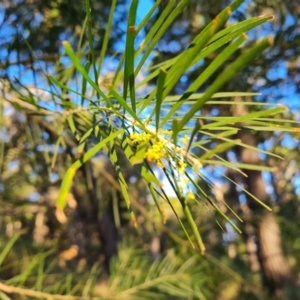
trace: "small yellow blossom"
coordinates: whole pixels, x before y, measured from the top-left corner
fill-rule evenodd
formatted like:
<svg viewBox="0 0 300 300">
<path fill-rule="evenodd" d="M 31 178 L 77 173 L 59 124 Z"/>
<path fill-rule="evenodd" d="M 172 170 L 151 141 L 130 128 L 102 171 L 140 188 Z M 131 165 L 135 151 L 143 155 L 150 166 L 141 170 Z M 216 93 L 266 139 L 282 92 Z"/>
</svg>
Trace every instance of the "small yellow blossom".
<svg viewBox="0 0 300 300">
<path fill-rule="evenodd" d="M 189 137 L 187 135 L 185 136 L 181 139 L 181 140 L 183 144 L 185 144 L 189 141 Z"/>
<path fill-rule="evenodd" d="M 184 161 L 180 160 L 178 163 L 178 171 L 180 174 L 184 174 L 185 172 L 185 168 L 187 165 Z"/>
<path fill-rule="evenodd" d="M 167 153 L 164 143 L 162 141 L 158 140 L 152 147 L 148 149 L 144 156 L 147 160 L 156 162 L 158 166 L 162 168 L 164 167 L 161 161 L 161 159 L 165 157 Z"/>
<path fill-rule="evenodd" d="M 189 182 L 189 179 L 185 177 L 183 180 L 183 183 L 186 184 Z"/>
<path fill-rule="evenodd" d="M 130 134 L 130 138 L 134 144 L 135 143 L 136 143 L 144 141 L 149 141 L 152 137 L 152 135 L 148 133 L 143 132 L 141 133 L 134 133 Z"/>
<path fill-rule="evenodd" d="M 173 131 L 172 130 L 160 129 L 159 128 L 159 133 L 162 134 L 172 135 Z"/>
<path fill-rule="evenodd" d="M 190 200 L 195 200 L 195 195 L 191 192 L 189 191 L 187 194 L 187 198 Z"/>
</svg>

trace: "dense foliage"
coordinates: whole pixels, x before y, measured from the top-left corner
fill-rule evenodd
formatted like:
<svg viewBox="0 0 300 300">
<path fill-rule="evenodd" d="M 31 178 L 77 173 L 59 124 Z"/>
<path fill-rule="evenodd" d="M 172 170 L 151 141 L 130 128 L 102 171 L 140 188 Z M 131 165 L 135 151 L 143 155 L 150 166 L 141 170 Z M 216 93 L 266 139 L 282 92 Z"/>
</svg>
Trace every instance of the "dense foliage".
<svg viewBox="0 0 300 300">
<path fill-rule="evenodd" d="M 299 105 L 298 33 L 296 24 L 297 12 L 300 8 L 296 1 L 277 2 L 271 7 L 263 1 L 252 1 L 248 7 L 240 0 L 228 4 L 224 1 L 208 4 L 185 0 L 156 1 L 146 14 L 138 0 L 115 1 L 78 1 L 75 6 L 67 1 L 17 1 L 3 2 L 2 40 L 0 55 L 1 64 L 0 171 L 0 299 L 91 299 L 252 299 L 293 299 L 299 290 L 299 238 L 297 234 L 299 206 L 298 138 L 299 134 L 299 118 L 296 110 Z"/>
</svg>

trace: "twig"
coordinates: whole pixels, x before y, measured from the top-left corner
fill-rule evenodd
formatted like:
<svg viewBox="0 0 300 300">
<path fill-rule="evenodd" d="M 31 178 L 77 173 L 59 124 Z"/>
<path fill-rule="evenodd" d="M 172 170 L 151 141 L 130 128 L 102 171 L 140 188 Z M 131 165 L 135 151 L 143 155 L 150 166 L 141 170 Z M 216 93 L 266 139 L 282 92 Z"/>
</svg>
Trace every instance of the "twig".
<svg viewBox="0 0 300 300">
<path fill-rule="evenodd" d="M 27 102 L 21 100 L 17 98 L 12 97 L 8 99 L 3 99 L 10 103 L 15 103 L 19 105 L 23 108 L 39 113 L 41 113 L 49 115 L 55 115 L 56 113 L 52 111 L 41 108 L 39 108 L 34 105 Z"/>
<path fill-rule="evenodd" d="M 155 136 L 161 140 L 171 148 L 171 151 L 175 151 L 179 154 L 186 158 L 190 161 L 192 165 L 196 165 L 200 167 L 202 166 L 198 159 L 194 157 L 191 153 L 186 153 L 186 150 L 175 145 L 169 140 L 158 134 L 152 130 L 146 127 L 145 126 L 144 130 L 149 133 L 153 136 Z M 88 108 L 80 107 L 63 112 L 55 112 L 42 109 L 37 109 L 35 106 L 17 99 L 9 99 L 8 101 L 17 103 L 25 108 L 43 113 L 54 115 L 60 115 L 67 116 L 85 111 L 91 110 L 96 108 Z M 105 107 L 97 107 L 97 109 L 106 112 L 114 113 L 115 114 L 119 117 L 121 116 L 129 122 L 134 126 L 141 127 L 135 121 L 135 120 L 129 117 L 119 113 L 113 111 L 109 108 Z"/>
<path fill-rule="evenodd" d="M 0 290 L 6 293 L 12 294 L 16 294 L 33 297 L 36 298 L 43 298 L 49 300 L 95 300 L 98 298 L 86 297 L 82 297 L 66 295 L 52 294 L 47 293 L 33 290 L 32 289 L 28 289 L 7 285 L 5 284 L 0 282 Z"/>
<path fill-rule="evenodd" d="M 146 132 L 151 134 L 154 137 L 156 137 L 170 147 L 171 151 L 175 151 L 175 152 L 189 160 L 192 165 L 196 165 L 197 166 L 202 167 L 202 163 L 195 157 L 190 153 L 188 152 L 187 154 L 186 150 L 176 145 L 169 140 L 158 134 L 157 133 L 146 126 L 143 127 L 139 124 L 133 119 L 121 113 L 114 111 L 110 108 L 99 106 L 98 105 L 97 109 L 104 112 L 108 112 L 117 116 L 118 117 L 122 117 L 132 125 L 140 128 Z M 94 107 L 90 107 L 86 108 L 82 107 L 79 107 L 74 109 L 66 111 L 61 113 L 62 114 L 60 115 L 67 116 L 85 111 L 93 110 L 96 108 Z"/>
</svg>

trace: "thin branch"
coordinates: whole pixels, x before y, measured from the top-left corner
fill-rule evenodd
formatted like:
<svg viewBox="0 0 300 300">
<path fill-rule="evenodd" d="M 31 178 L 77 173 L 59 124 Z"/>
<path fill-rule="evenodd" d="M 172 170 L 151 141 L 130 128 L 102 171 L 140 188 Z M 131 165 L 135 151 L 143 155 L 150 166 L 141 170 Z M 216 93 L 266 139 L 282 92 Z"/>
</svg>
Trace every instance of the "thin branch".
<svg viewBox="0 0 300 300">
<path fill-rule="evenodd" d="M 80 297 L 67 295 L 51 294 L 43 292 L 13 286 L 7 285 L 3 283 L 0 282 L 0 290 L 6 293 L 12 294 L 16 294 L 37 298 L 41 298 L 49 300 L 95 300 L 98 298 L 92 297 Z"/>
<path fill-rule="evenodd" d="M 15 103 L 19 105 L 23 108 L 39 113 L 41 113 L 49 115 L 54 115 L 57 113 L 55 112 L 41 108 L 36 107 L 36 106 L 29 103 L 21 100 L 17 98 L 13 97 L 8 98 L 10 99 L 3 99 L 10 103 Z"/>
<path fill-rule="evenodd" d="M 124 119 L 130 123 L 134 128 L 134 126 L 138 127 L 148 133 L 160 140 L 170 147 L 170 151 L 174 151 L 188 160 L 189 160 L 192 165 L 195 165 L 199 167 L 199 168 L 202 167 L 202 163 L 195 157 L 190 153 L 188 152 L 187 154 L 186 149 L 179 147 L 173 143 L 169 140 L 165 138 L 161 135 L 150 129 L 149 127 L 145 126 L 143 128 L 133 119 L 121 113 L 116 112 L 109 108 L 105 107 L 100 107 L 100 105 L 97 109 L 104 112 L 108 112 Z M 84 108 L 83 107 L 80 107 L 61 113 L 63 116 L 67 116 L 85 111 L 93 110 L 96 108 L 92 107 Z"/>
</svg>

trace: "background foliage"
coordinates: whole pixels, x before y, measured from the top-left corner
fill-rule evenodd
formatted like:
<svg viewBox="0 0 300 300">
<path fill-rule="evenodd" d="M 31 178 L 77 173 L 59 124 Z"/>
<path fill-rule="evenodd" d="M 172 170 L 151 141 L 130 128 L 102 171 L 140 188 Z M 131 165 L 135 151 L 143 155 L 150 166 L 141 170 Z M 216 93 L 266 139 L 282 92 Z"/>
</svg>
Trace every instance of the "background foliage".
<svg viewBox="0 0 300 300">
<path fill-rule="evenodd" d="M 143 24 L 141 14 L 146 15 L 141 2 L 134 21 L 136 1 L 98 1 L 70 3 L 66 1 L 2 1 L 1 6 L 1 109 L 0 248 L 0 296 L 4 299 L 34 298 L 65 299 L 87 298 L 92 295 L 106 299 L 293 299 L 299 290 L 299 239 L 298 235 L 299 191 L 298 153 L 299 119 L 299 36 L 297 21 L 300 7 L 297 1 L 247 1 L 233 13 L 227 24 L 235 24 L 239 21 L 252 20 L 247 40 L 240 32 L 230 46 L 220 35 L 213 40 L 221 46 L 201 57 L 212 36 L 212 32 L 205 33 L 204 27 L 229 3 L 225 1 L 157 1 L 153 15 L 138 35 L 126 24 L 130 13 L 129 26 Z M 158 169 L 152 156 L 141 165 L 147 144 L 156 143 L 155 131 L 165 121 L 160 136 L 183 149 L 174 160 L 173 168 Z M 184 174 L 198 185 L 198 189 L 190 186 L 189 191 L 198 201 L 188 200 L 188 212 L 184 202 L 191 195 L 184 189 L 177 188 L 177 194 L 168 189 L 160 190 L 156 177 L 148 171 L 145 181 L 140 170 L 151 170 L 166 186 L 167 178 L 182 178 L 176 173 L 185 162 Z M 274 44 L 254 60 L 230 79 L 229 74 L 239 57 L 252 52 L 258 39 L 273 34 Z M 199 125 L 188 157 L 184 156 L 188 140 L 181 139 L 194 133 L 194 122 L 185 116 L 192 106 Z M 146 124 L 153 134 L 151 140 L 135 142 L 132 132 L 140 133 Z M 207 94 L 221 77 L 227 80 L 218 99 Z M 186 228 L 188 236 L 201 247 L 200 233 L 206 248 L 205 257 L 191 246 L 182 228 Z M 195 178 L 190 171 L 200 157 L 201 175 Z M 160 150 L 164 157 L 176 149 L 171 146 Z M 238 225 L 243 234 L 236 234 L 228 222 Z M 268 17 L 252 18 L 264 14 L 276 16 L 267 23 Z M 184 104 L 179 111 L 174 109 L 180 98 Z M 234 92 L 261 92 L 259 96 Z M 134 64 L 134 49 L 141 53 Z M 198 105 L 206 96 L 208 101 L 204 107 Z M 258 204 L 246 191 L 263 202 Z M 168 113 L 172 108 L 176 118 L 171 118 Z M 130 200 L 131 212 L 127 210 L 126 201 Z M 271 213 L 261 203 L 273 207 Z M 283 104 L 289 111 L 273 104 Z M 140 107 L 145 107 L 144 113 L 138 114 Z M 73 183 L 69 190 L 65 182 Z M 186 48 L 194 40 L 194 47 Z M 104 150 L 99 154 L 97 145 Z M 132 81 L 134 70 L 137 79 Z M 227 27 L 220 23 L 220 30 Z M 152 120 L 147 120 L 152 111 Z"/>
</svg>

